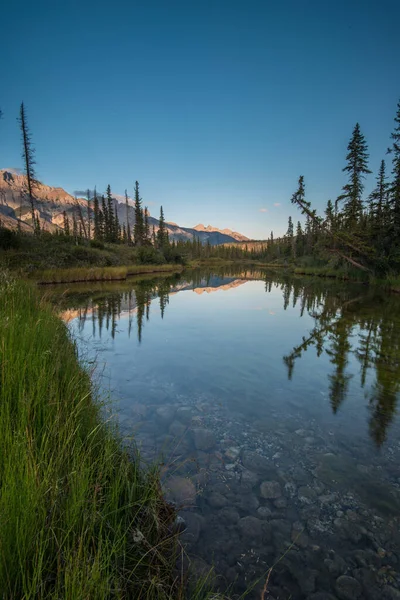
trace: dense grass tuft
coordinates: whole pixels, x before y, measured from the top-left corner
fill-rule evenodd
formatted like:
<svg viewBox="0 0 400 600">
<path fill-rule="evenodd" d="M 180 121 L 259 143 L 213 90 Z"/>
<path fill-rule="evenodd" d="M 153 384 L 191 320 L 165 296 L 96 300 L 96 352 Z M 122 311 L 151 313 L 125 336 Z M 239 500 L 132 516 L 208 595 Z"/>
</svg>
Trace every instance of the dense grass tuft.
<svg viewBox="0 0 400 600">
<path fill-rule="evenodd" d="M 73 283 L 125 280 L 129 276 L 139 274 L 166 272 L 170 273 L 182 270 L 182 267 L 175 265 L 165 265 L 134 265 L 114 267 L 80 267 L 64 269 L 55 268 L 36 272 L 30 277 L 40 284 Z"/>
<path fill-rule="evenodd" d="M 132 598 L 169 599 L 182 597 L 180 584 L 173 578 L 176 542 L 167 531 L 175 514 L 162 498 L 157 471 L 139 471 L 138 460 L 131 460 L 111 423 L 103 423 L 101 405 L 94 398 L 89 373 L 79 364 L 75 347 L 66 327 L 29 284 L 13 281 L 0 274 L 0 365 L 0 591 L 3 599 L 87 599 Z"/>
</svg>

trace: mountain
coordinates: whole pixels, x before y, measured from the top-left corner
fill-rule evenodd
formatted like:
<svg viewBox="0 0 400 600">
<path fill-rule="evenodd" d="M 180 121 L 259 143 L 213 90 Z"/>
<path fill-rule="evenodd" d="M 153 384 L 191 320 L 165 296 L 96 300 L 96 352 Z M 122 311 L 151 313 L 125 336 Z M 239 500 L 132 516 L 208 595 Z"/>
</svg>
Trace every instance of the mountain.
<svg viewBox="0 0 400 600">
<path fill-rule="evenodd" d="M 210 225 L 206 226 L 202 224 L 197 224 L 193 229 L 199 232 L 210 232 L 208 233 L 218 232 L 222 234 L 227 235 L 234 239 L 238 241 L 248 241 L 249 238 L 237 232 L 233 231 L 229 229 L 225 229 L 221 230 Z"/>
<path fill-rule="evenodd" d="M 87 200 L 83 198 L 76 198 L 60 187 L 52 187 L 39 182 L 34 191 L 35 195 L 35 206 L 42 228 L 51 232 L 62 229 L 64 221 L 63 212 L 71 219 L 74 213 L 79 224 L 81 218 L 86 224 L 88 213 L 88 207 Z M 14 169 L 2 169 L 0 173 L 0 219 L 2 226 L 16 229 L 19 219 L 21 228 L 26 231 L 32 231 L 30 203 L 25 192 L 26 186 L 26 177 Z M 199 238 L 201 242 L 216 245 L 235 242 L 239 234 L 225 230 L 210 228 L 199 229 L 182 227 L 174 223 L 165 223 L 171 240 L 180 240 L 187 241 Z M 134 208 L 130 203 L 126 209 L 125 202 L 120 202 L 114 197 L 114 207 L 117 211 L 119 220 L 121 225 L 129 220 L 132 232 L 135 220 Z M 154 227 L 156 233 L 159 227 L 159 220 L 149 216 L 150 231 Z M 242 236 L 243 241 L 248 239 Z"/>
</svg>

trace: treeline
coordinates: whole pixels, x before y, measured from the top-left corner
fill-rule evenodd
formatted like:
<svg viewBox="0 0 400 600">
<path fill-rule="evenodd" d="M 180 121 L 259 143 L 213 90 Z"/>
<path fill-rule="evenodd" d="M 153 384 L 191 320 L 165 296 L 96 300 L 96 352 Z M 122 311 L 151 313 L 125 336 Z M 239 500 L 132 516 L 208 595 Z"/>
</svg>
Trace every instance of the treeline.
<svg viewBox="0 0 400 600">
<path fill-rule="evenodd" d="M 355 126 L 347 148 L 346 163 L 343 169 L 348 175 L 348 182 L 342 187 L 342 192 L 334 202 L 328 200 L 324 216 L 318 215 L 306 198 L 304 177 L 300 176 L 297 189 L 290 201 L 298 207 L 306 219 L 304 230 L 299 222 L 295 230 L 290 217 L 286 236 L 281 245 L 283 253 L 293 259 L 307 255 L 335 259 L 340 262 L 377 275 L 384 275 L 392 272 L 398 273 L 400 269 L 400 101 L 395 118 L 395 126 L 390 138 L 391 142 L 387 152 L 392 157 L 390 175 L 385 160 L 381 160 L 376 177 L 376 185 L 368 197 L 364 197 L 365 178 L 370 175 L 368 145 L 358 122 Z"/>
<path fill-rule="evenodd" d="M 390 173 L 385 160 L 380 161 L 375 188 L 367 198 L 364 194 L 366 177 L 370 175 L 368 146 L 359 124 L 355 125 L 347 148 L 346 163 L 343 170 L 348 176 L 348 182 L 343 186 L 342 193 L 333 201 L 328 199 L 324 215 L 319 215 L 307 200 L 304 176 L 299 177 L 297 189 L 290 201 L 298 207 L 305 218 L 304 224 L 289 217 L 287 233 L 276 240 L 272 231 L 268 240 L 259 245 L 242 243 L 212 246 L 208 243 L 202 245 L 199 239 L 174 241 L 170 242 L 162 207 L 157 229 L 150 227 L 148 207 L 143 207 L 137 181 L 134 188 L 134 226 L 130 227 L 128 195 L 125 191 L 126 215 L 120 221 L 117 205 L 108 186 L 106 194 L 99 197 L 96 192 L 87 194 L 87 210 L 77 201 L 71 216 L 64 212 L 63 230 L 57 232 L 77 241 L 86 240 L 95 243 L 125 244 L 139 248 L 145 262 L 150 262 L 161 255 L 168 261 L 183 262 L 193 259 L 256 260 L 267 262 L 282 262 L 328 264 L 333 269 L 348 265 L 370 274 L 380 276 L 400 273 L 400 105 L 399 101 L 388 153 L 391 157 Z M 21 130 L 24 163 L 27 182 L 26 194 L 30 201 L 33 227 L 36 234 L 40 234 L 40 224 L 35 206 L 34 188 L 37 182 L 35 170 L 34 151 L 24 108 L 22 103 L 19 118 Z"/>
<path fill-rule="evenodd" d="M 86 216 L 78 202 L 70 217 L 65 210 L 63 216 L 63 233 L 67 236 L 72 236 L 77 240 L 84 239 L 110 243 L 123 243 L 133 246 L 142 247 L 151 246 L 160 250 L 169 245 L 169 238 L 164 216 L 163 207 L 160 207 L 160 214 L 158 227 L 156 233 L 154 225 L 150 231 L 148 207 L 143 208 L 139 190 L 139 182 L 136 180 L 134 191 L 134 209 L 135 221 L 132 229 L 130 225 L 129 214 L 129 206 L 127 190 L 125 190 L 125 198 L 126 216 L 121 225 L 118 214 L 118 204 L 113 198 L 110 185 L 107 186 L 106 194 L 99 197 L 95 188 L 92 198 L 91 190 L 87 190 L 87 207 Z"/>
</svg>

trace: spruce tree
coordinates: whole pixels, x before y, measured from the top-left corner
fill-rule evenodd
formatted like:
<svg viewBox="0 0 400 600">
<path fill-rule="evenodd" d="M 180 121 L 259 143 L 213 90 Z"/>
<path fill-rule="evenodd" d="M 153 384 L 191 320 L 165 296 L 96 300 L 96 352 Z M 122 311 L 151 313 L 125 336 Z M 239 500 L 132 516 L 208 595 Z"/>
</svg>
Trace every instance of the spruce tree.
<svg viewBox="0 0 400 600">
<path fill-rule="evenodd" d="M 354 228 L 359 222 L 363 213 L 363 203 L 362 196 L 364 188 L 364 182 L 365 176 L 371 172 L 368 168 L 368 159 L 369 157 L 367 144 L 365 138 L 360 129 L 359 122 L 354 127 L 353 133 L 347 148 L 348 152 L 346 157 L 347 165 L 342 169 L 349 174 L 349 182 L 342 188 L 344 193 L 339 196 L 338 200 L 344 202 L 343 214 L 345 223 L 348 228 Z"/>
<path fill-rule="evenodd" d="M 398 237 L 400 234 L 400 100 L 397 106 L 397 112 L 394 120 L 396 124 L 395 128 L 391 136 L 392 141 L 392 146 L 388 149 L 388 153 L 392 154 L 392 169 L 393 181 L 391 182 L 389 200 L 391 210 L 393 234 L 396 238 L 397 245 L 398 243 Z"/>
<path fill-rule="evenodd" d="M 135 214 L 134 237 L 134 242 L 137 247 L 143 245 L 144 231 L 144 225 L 142 205 L 142 200 L 140 197 L 139 187 L 139 183 L 137 180 L 135 183 Z"/>
<path fill-rule="evenodd" d="M 293 257 L 294 259 L 295 255 L 294 234 L 294 228 L 292 218 L 293 217 L 289 216 L 288 221 L 288 227 L 286 235 L 287 251 L 287 253 Z"/>
<path fill-rule="evenodd" d="M 149 216 L 149 212 L 147 207 L 145 207 L 144 212 L 144 244 L 146 245 L 150 245 L 151 243 L 150 233 Z"/>
<path fill-rule="evenodd" d="M 106 238 L 108 242 L 113 242 L 115 238 L 115 220 L 111 190 L 110 184 L 108 184 L 106 192 L 107 200 L 107 212 L 108 220 L 106 224 L 107 229 L 106 232 Z"/>
<path fill-rule="evenodd" d="M 94 194 L 94 209 L 93 207 L 94 215 L 94 239 L 99 240 L 101 239 L 100 212 L 100 210 L 99 203 L 97 195 L 96 189 L 95 187 Z"/>
<path fill-rule="evenodd" d="M 73 235 L 75 242 L 77 242 L 78 236 L 78 226 L 75 212 L 74 210 L 72 214 L 73 228 Z"/>
<path fill-rule="evenodd" d="M 65 235 L 69 237 L 70 235 L 70 230 L 69 219 L 68 219 L 66 211 L 64 209 L 63 214 L 63 227 Z"/>
<path fill-rule="evenodd" d="M 26 177 L 26 190 L 31 208 L 32 226 L 36 234 L 40 232 L 37 226 L 37 220 L 35 215 L 35 211 L 34 188 L 37 186 L 38 182 L 36 178 L 35 167 L 36 162 L 34 157 L 35 151 L 32 144 L 31 134 L 28 127 L 24 103 L 21 103 L 19 120 L 21 132 L 23 150 L 22 153 L 22 157 L 24 161 L 24 169 Z"/>
<path fill-rule="evenodd" d="M 157 241 L 159 249 L 162 249 L 166 244 L 166 235 L 165 220 L 164 215 L 163 208 L 161 205 L 160 209 L 159 226 L 159 228 L 157 232 Z"/>
<path fill-rule="evenodd" d="M 90 241 L 91 237 L 91 194 L 89 189 L 87 189 L 87 193 L 88 211 L 88 238 Z"/>
<path fill-rule="evenodd" d="M 382 159 L 377 178 L 377 183 L 376 187 L 370 195 L 369 198 L 369 208 L 370 218 L 373 224 L 373 230 L 381 229 L 383 225 L 384 209 L 387 198 L 387 195 L 389 187 L 386 176 L 386 168 L 385 161 Z"/>
<path fill-rule="evenodd" d="M 296 255 L 299 257 L 303 255 L 304 251 L 304 239 L 302 227 L 300 221 L 297 222 L 296 233 L 296 238 L 295 242 L 296 246 Z"/>
<path fill-rule="evenodd" d="M 107 241 L 107 236 L 109 229 L 109 221 L 108 210 L 106 202 L 105 197 L 106 196 L 102 195 L 102 207 L 103 221 L 102 232 L 102 236 L 105 241 Z"/>
<path fill-rule="evenodd" d="M 128 245 L 132 244 L 131 243 L 131 233 L 129 221 L 129 210 L 128 197 L 127 190 L 125 190 L 125 196 L 126 216 L 126 240 Z"/>
<path fill-rule="evenodd" d="M 326 221 L 326 225 L 329 230 L 333 230 L 335 221 L 334 209 L 332 201 L 329 199 L 327 203 L 327 206 L 325 210 Z"/>
</svg>

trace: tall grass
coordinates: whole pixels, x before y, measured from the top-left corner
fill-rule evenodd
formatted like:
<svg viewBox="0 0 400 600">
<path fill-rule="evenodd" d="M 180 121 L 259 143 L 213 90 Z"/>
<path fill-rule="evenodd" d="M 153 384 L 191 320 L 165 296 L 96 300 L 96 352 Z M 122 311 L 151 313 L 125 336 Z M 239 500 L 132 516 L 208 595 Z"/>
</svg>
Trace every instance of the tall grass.
<svg viewBox="0 0 400 600">
<path fill-rule="evenodd" d="M 2 599 L 44 600 L 65 598 L 77 600 L 137 598 L 158 599 L 181 598 L 182 591 L 174 576 L 175 541 L 168 532 L 174 513 L 162 498 L 157 471 L 140 471 L 137 460 L 131 460 L 110 423 L 103 423 L 100 404 L 94 399 L 89 374 L 78 362 L 75 347 L 66 327 L 48 306 L 42 303 L 30 284 L 12 281 L 0 274 L 0 558 L 0 595 Z"/>
<path fill-rule="evenodd" d="M 60 269 L 56 268 L 35 272 L 32 276 L 38 283 L 43 284 L 70 283 L 120 280 L 124 280 L 130 275 L 151 273 L 164 272 L 176 272 L 182 270 L 182 267 L 174 265 L 137 265 L 106 267 L 79 267 L 64 269 Z"/>
</svg>

